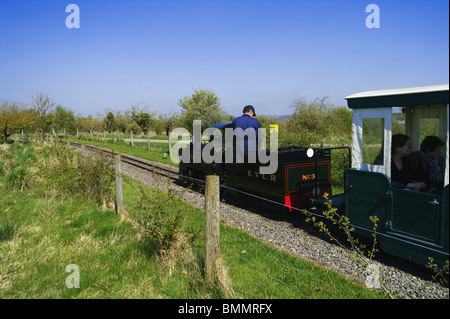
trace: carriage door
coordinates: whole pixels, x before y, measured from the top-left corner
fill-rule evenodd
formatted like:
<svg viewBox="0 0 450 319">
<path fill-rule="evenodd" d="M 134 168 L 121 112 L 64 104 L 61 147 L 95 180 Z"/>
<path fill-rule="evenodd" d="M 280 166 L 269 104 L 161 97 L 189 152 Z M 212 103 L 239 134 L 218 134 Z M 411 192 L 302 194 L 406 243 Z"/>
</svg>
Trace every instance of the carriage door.
<svg viewBox="0 0 450 319">
<path fill-rule="evenodd" d="M 401 189 L 392 188 L 393 209 L 392 210 L 390 225 L 390 232 L 400 236 L 426 242 L 437 245 L 441 245 L 442 212 L 440 196 L 432 194 L 417 192 Z"/>
<path fill-rule="evenodd" d="M 392 118 L 392 113 L 391 108 L 372 108 L 368 109 L 355 109 L 353 113 L 352 126 L 352 169 L 346 170 L 346 214 L 352 224 L 371 230 L 373 225 L 369 218 L 371 216 L 378 216 L 380 219 L 380 225 L 384 225 L 390 216 L 392 204 L 390 194 L 390 149 Z"/>
</svg>

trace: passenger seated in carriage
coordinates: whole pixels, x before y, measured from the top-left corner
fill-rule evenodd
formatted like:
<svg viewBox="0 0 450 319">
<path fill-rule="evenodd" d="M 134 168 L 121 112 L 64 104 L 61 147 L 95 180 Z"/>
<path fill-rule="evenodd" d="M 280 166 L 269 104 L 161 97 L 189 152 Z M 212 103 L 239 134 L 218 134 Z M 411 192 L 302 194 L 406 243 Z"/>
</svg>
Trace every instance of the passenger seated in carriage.
<svg viewBox="0 0 450 319">
<path fill-rule="evenodd" d="M 399 188 L 403 188 L 415 191 L 422 191 L 426 189 L 426 184 L 422 181 L 416 180 L 412 178 L 411 162 L 407 156 L 410 152 L 410 140 L 408 136 L 403 134 L 395 134 L 392 136 L 391 151 L 391 186 Z"/>
<path fill-rule="evenodd" d="M 411 176 L 413 180 L 423 182 L 425 185 L 425 191 L 431 193 L 439 194 L 444 185 L 445 163 L 445 159 L 441 154 L 445 144 L 443 140 L 436 136 L 427 136 L 422 142 L 420 146 L 420 150 L 412 153 L 407 156 L 411 163 Z"/>
<path fill-rule="evenodd" d="M 416 181 L 412 178 L 411 163 L 410 159 L 406 156 L 410 153 L 410 140 L 408 136 L 403 134 L 395 134 L 392 136 L 391 147 L 391 183 L 392 187 L 406 189 L 414 191 L 422 191 L 426 189 L 426 184 L 421 181 Z M 374 162 L 375 165 L 380 165 L 383 161 L 383 149 L 377 157 Z"/>
</svg>

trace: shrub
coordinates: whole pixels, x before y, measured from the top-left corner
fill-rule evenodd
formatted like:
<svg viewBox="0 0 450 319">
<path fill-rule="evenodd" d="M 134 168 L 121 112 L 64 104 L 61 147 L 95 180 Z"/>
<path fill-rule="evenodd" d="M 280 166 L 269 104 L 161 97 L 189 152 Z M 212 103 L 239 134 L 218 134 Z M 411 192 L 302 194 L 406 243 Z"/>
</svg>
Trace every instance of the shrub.
<svg viewBox="0 0 450 319">
<path fill-rule="evenodd" d="M 33 146 L 29 143 L 16 143 L 12 146 L 4 147 L 0 148 L 0 174 L 6 176 L 5 180 L 8 188 L 22 190 L 31 185 L 31 178 L 30 169 L 36 163 L 36 159 Z"/>
<path fill-rule="evenodd" d="M 81 192 L 88 197 L 92 198 L 99 204 L 105 205 L 108 202 L 112 201 L 113 197 L 115 176 L 111 166 L 113 161 L 102 154 L 97 154 L 96 156 L 87 158 L 78 165 L 79 177 L 79 185 Z"/>
<path fill-rule="evenodd" d="M 47 190 L 57 190 L 59 194 L 65 195 L 79 190 L 78 183 L 79 176 L 77 167 L 78 165 L 76 158 L 76 156 L 72 150 L 61 147 L 53 146 L 47 147 L 46 146 L 44 151 L 48 157 L 46 161 L 41 162 L 38 175 L 43 178 L 42 186 Z"/>
<path fill-rule="evenodd" d="M 108 202 L 112 201 L 113 196 L 114 172 L 111 168 L 112 160 L 101 154 L 91 157 L 82 158 L 79 153 L 60 145 L 45 148 L 48 155 L 48 160 L 42 163 L 38 173 L 43 179 L 43 185 L 47 190 L 52 190 L 63 196 L 71 194 L 81 194 L 89 198 L 94 199 L 99 204 L 105 205 Z"/>
<path fill-rule="evenodd" d="M 294 146 L 307 148 L 312 146 L 314 144 L 320 144 L 322 139 L 320 136 L 313 132 L 299 128 L 297 129 L 287 128 L 286 130 L 282 130 L 279 136 L 279 147 L 290 147 Z"/>
<path fill-rule="evenodd" d="M 157 125 L 154 130 L 155 130 L 155 134 L 159 136 L 160 135 L 163 133 L 163 127 L 161 125 Z"/>
<path fill-rule="evenodd" d="M 6 183 L 10 188 L 23 190 L 23 189 L 26 185 L 26 181 L 27 173 L 26 169 L 24 167 L 20 167 L 16 169 L 9 172 L 6 176 Z"/>
<path fill-rule="evenodd" d="M 344 185 L 344 174 L 346 169 L 350 167 L 351 158 L 349 158 L 349 154 L 347 149 L 341 149 L 339 150 L 332 150 L 331 171 L 331 183 L 334 193 L 336 188 L 343 191 Z"/>
<path fill-rule="evenodd" d="M 291 146 L 308 147 L 315 145 L 319 145 L 323 143 L 325 139 L 332 137 L 347 137 L 351 135 L 351 131 L 352 115 L 351 111 L 344 107 L 334 107 L 333 105 L 326 103 L 326 98 L 316 99 L 311 102 L 306 101 L 302 99 L 296 100 L 292 106 L 295 112 L 287 119 L 280 123 L 280 130 L 279 141 L 280 147 L 287 147 Z"/>
<path fill-rule="evenodd" d="M 138 188 L 136 191 L 138 195 L 139 205 L 137 208 L 140 212 L 140 218 L 139 223 L 144 227 L 144 236 L 143 240 L 152 247 L 156 247 L 156 248 L 160 254 L 166 253 L 170 248 L 179 234 L 184 223 L 185 219 L 185 212 L 180 206 L 176 204 L 176 198 L 171 190 L 166 194 L 154 192 L 150 193 L 145 192 L 142 188 Z"/>
</svg>

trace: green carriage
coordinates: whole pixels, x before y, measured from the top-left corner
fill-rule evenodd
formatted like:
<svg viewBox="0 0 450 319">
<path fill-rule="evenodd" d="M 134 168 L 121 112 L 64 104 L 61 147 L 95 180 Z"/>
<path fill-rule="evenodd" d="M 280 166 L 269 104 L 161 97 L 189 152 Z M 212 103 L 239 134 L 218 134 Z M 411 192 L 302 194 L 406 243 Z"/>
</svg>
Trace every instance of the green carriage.
<svg viewBox="0 0 450 319">
<path fill-rule="evenodd" d="M 352 131 L 352 167 L 345 172 L 345 212 L 358 233 L 365 235 L 371 235 L 373 225 L 369 218 L 376 215 L 379 219 L 377 233 L 381 248 L 386 252 L 425 265 L 431 256 L 436 264 L 443 265 L 449 258 L 449 222 L 448 218 L 449 176 L 449 138 L 448 134 L 449 124 L 449 84 L 358 93 L 347 97 L 348 107 L 353 110 Z M 431 132 L 444 140 L 445 172 L 444 188 L 438 194 L 419 192 L 393 187 L 391 180 L 391 141 L 395 111 L 400 111 L 404 133 L 410 137 L 412 151 L 418 150 L 421 140 Z M 398 130 L 398 121 L 394 121 L 395 129 Z M 382 161 L 374 161 L 377 156 Z"/>
</svg>

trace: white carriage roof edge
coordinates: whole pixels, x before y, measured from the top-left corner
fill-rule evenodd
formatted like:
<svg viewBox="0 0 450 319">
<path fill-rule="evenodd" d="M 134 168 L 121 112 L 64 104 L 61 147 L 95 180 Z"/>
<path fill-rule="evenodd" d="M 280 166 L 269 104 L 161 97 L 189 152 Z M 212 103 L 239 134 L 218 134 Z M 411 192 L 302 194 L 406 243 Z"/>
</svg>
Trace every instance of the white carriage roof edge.
<svg viewBox="0 0 450 319">
<path fill-rule="evenodd" d="M 369 97 L 384 96 L 395 95 L 410 94 L 419 93 L 432 92 L 445 91 L 449 91 L 449 84 L 439 84 L 441 85 L 436 85 L 424 86 L 404 88 L 393 89 L 381 90 L 367 91 L 354 94 L 345 97 L 345 99 L 362 98 Z"/>
</svg>

